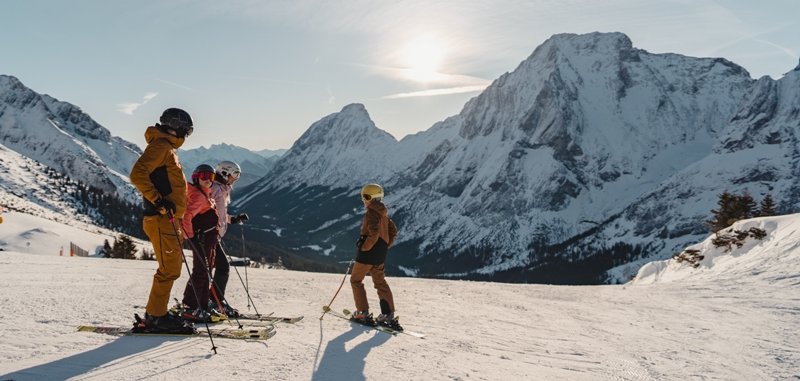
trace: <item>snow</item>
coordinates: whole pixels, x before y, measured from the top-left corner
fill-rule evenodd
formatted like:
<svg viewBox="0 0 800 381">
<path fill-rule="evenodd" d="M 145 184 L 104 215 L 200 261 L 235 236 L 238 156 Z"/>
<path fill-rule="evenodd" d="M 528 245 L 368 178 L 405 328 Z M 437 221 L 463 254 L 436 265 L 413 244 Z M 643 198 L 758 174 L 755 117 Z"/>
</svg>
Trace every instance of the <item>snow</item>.
<svg viewBox="0 0 800 381">
<path fill-rule="evenodd" d="M 342 279 L 342 274 L 324 274 L 251 268 L 248 274 L 251 295 L 259 312 L 306 316 L 296 325 L 277 324 L 278 335 L 264 343 L 216 339 L 219 354 L 214 355 L 207 337 L 117 337 L 75 331 L 80 324 L 126 325 L 146 300 L 156 262 L 57 256 L 57 249 L 67 237 L 87 246 L 102 244 L 103 236 L 45 219 L 9 212 L 0 228 L 4 251 L 0 251 L 2 268 L 0 304 L 5 308 L 0 335 L 0 379 L 27 380 L 71 379 L 80 380 L 164 379 L 385 380 L 527 380 L 800 379 L 800 300 L 798 293 L 800 266 L 800 215 L 747 220 L 738 227 L 763 226 L 769 233 L 763 241 L 751 242 L 729 254 L 709 254 L 697 270 L 661 264 L 658 280 L 652 277 L 623 286 L 573 286 L 527 285 L 389 277 L 401 320 L 407 329 L 427 334 L 426 339 L 388 335 L 359 327 L 329 315 L 320 321 L 321 306 L 329 301 Z M 247 302 L 241 283 L 233 276 L 228 288 L 230 303 L 246 311 Z M 333 304 L 334 309 L 352 308 L 352 294 L 346 286 Z M 172 296 L 177 297 L 187 278 L 185 274 L 174 285 Z M 714 252 L 704 240 L 696 247 Z M 377 302 L 367 279 L 370 301 Z"/>
<path fill-rule="evenodd" d="M 720 248 L 714 246 L 712 240 L 718 235 L 712 234 L 702 242 L 685 248 L 689 250 L 698 250 L 704 257 L 697 268 L 672 260 L 651 262 L 643 266 L 632 283 L 637 284 L 677 282 L 687 279 L 698 279 L 711 278 L 718 280 L 723 277 L 733 279 L 741 277 L 760 278 L 771 284 L 797 290 L 800 282 L 800 213 L 785 216 L 757 218 L 739 221 L 719 233 L 723 234 L 732 230 L 747 231 L 754 227 L 767 231 L 767 237 L 761 241 L 749 236 L 740 248 L 735 246 L 728 250 L 724 247 Z"/>
</svg>

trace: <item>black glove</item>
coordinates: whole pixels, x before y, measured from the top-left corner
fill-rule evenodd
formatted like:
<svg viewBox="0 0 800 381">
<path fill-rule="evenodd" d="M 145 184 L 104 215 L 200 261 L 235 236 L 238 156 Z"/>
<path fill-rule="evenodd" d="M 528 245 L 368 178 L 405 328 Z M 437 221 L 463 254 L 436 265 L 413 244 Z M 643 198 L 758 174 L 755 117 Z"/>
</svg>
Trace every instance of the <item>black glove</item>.
<svg viewBox="0 0 800 381">
<path fill-rule="evenodd" d="M 175 203 L 168 199 L 164 198 L 159 198 L 154 204 L 157 210 L 159 210 L 161 214 L 168 214 L 166 213 L 174 214 L 176 210 L 176 206 Z"/>
<path fill-rule="evenodd" d="M 363 244 L 366 240 L 367 239 L 367 235 L 361 235 L 359 239 L 357 240 L 356 245 L 356 246 L 359 250 Z"/>
<path fill-rule="evenodd" d="M 249 218 L 247 214 L 245 213 L 243 213 L 231 218 L 231 224 L 240 224 L 244 222 L 249 220 Z"/>
</svg>

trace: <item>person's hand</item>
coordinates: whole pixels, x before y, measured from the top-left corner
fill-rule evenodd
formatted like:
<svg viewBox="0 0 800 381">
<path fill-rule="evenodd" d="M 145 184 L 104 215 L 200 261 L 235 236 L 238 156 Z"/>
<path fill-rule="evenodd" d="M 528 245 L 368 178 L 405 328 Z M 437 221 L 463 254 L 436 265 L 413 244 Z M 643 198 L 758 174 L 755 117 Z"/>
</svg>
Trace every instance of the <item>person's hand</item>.
<svg viewBox="0 0 800 381">
<path fill-rule="evenodd" d="M 359 250 L 363 244 L 366 240 L 367 239 L 367 235 L 361 235 L 359 239 L 357 240 L 356 245 L 356 246 Z"/>
<path fill-rule="evenodd" d="M 164 198 L 159 198 L 154 204 L 161 214 L 168 214 L 166 213 L 174 214 L 176 210 L 176 206 L 175 203 L 168 199 Z"/>
<path fill-rule="evenodd" d="M 231 218 L 231 223 L 234 224 L 241 224 L 250 219 L 246 213 L 243 213 Z"/>
</svg>

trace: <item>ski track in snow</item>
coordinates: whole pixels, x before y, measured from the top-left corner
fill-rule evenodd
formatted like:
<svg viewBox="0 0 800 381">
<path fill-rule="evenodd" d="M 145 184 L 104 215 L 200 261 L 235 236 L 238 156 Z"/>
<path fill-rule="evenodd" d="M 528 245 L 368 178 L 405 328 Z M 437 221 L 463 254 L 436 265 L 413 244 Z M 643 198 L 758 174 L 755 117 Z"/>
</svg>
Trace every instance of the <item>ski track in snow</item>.
<svg viewBox="0 0 800 381">
<path fill-rule="evenodd" d="M 330 317 L 320 321 L 321 308 L 341 280 L 341 275 L 258 269 L 249 270 L 249 283 L 259 312 L 306 316 L 296 325 L 278 324 L 278 335 L 264 343 L 216 339 L 219 354 L 212 355 L 208 338 L 116 337 L 75 331 L 79 324 L 128 325 L 135 310 L 130 306 L 146 302 L 155 262 L 71 257 L 0 251 L 0 262 L 5 274 L 0 283 L 5 314 L 0 345 L 0 380 L 37 380 L 58 379 L 93 380 L 217 378 L 295 380 L 502 380 L 561 379 L 565 380 L 760 379 L 788 379 L 800 376 L 799 299 L 795 290 L 750 281 L 696 282 L 643 285 L 580 287 L 390 278 L 402 323 L 409 329 L 427 334 L 425 340 L 404 336 L 393 337 Z M 243 288 L 233 273 L 229 287 L 231 303 L 247 310 Z M 334 304 L 335 309 L 352 308 L 352 293 L 345 287 Z M 185 273 L 174 285 L 172 296 L 177 298 L 186 281 Z M 377 302 L 368 279 L 370 302 Z"/>
</svg>

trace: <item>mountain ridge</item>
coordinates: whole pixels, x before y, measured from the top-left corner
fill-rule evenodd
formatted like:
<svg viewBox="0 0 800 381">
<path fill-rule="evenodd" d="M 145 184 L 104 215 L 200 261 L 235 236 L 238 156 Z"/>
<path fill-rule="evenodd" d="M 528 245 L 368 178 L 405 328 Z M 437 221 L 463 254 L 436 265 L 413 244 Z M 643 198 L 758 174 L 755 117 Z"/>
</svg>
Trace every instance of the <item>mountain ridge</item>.
<svg viewBox="0 0 800 381">
<path fill-rule="evenodd" d="M 623 33 L 557 34 L 540 46 L 512 72 L 501 75 L 485 91 L 467 102 L 460 113 L 397 142 L 377 138 L 373 145 L 381 147 L 378 158 L 363 163 L 339 160 L 344 144 L 329 144 L 324 138 L 290 149 L 271 173 L 277 178 L 291 177 L 291 184 L 265 179 L 245 191 L 235 207 L 265 215 L 253 222 L 267 231 L 265 240 L 290 242 L 308 237 L 333 257 L 346 260 L 348 252 L 330 248 L 346 247 L 358 220 L 357 189 L 366 182 L 379 182 L 387 188 L 386 200 L 401 228 L 396 250 L 401 258 L 393 270 L 412 275 L 496 276 L 531 281 L 547 279 L 546 268 L 569 263 L 584 263 L 592 270 L 571 281 L 596 282 L 608 270 L 641 257 L 660 258 L 704 233 L 703 218 L 712 209 L 719 187 L 762 195 L 772 191 L 785 200 L 784 211 L 797 210 L 797 191 L 791 185 L 796 175 L 782 169 L 797 139 L 790 125 L 796 90 L 784 84 L 792 78 L 753 80 L 745 69 L 723 58 L 695 58 L 674 54 L 654 54 L 635 48 Z M 746 144 L 726 144 L 736 136 L 752 136 L 755 131 L 782 131 Z M 677 208 L 667 232 L 647 218 Z M 343 123 L 348 105 L 341 113 L 326 116 L 307 130 L 309 135 L 321 124 Z M 783 110 L 757 124 L 750 114 L 761 115 L 759 108 Z M 770 165 L 769 174 L 749 176 L 753 162 Z M 750 95 L 759 87 L 764 94 L 774 94 L 772 100 Z M 731 158 L 723 171 L 716 171 L 714 163 Z M 300 159 L 301 153 L 314 151 L 313 160 Z M 274 199 L 291 204 L 292 212 Z M 769 152 L 780 139 L 779 152 Z M 283 237 L 268 236 L 279 229 Z M 313 161 L 316 171 L 305 172 Z"/>
</svg>

